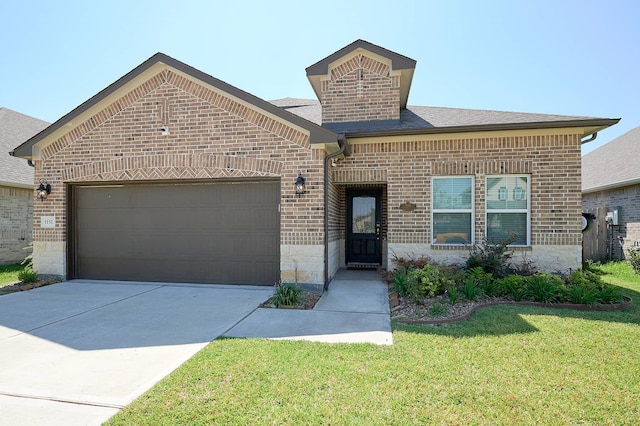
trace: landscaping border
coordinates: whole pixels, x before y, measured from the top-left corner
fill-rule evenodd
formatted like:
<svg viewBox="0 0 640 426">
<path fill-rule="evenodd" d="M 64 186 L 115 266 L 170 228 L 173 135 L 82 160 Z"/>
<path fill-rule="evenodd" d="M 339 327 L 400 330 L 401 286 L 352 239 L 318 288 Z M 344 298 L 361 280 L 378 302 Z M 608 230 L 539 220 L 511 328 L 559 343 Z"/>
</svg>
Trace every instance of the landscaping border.
<svg viewBox="0 0 640 426">
<path fill-rule="evenodd" d="M 612 304 L 596 304 L 592 305 L 565 303 L 548 303 L 525 301 L 509 301 L 489 302 L 483 303 L 473 307 L 466 313 L 457 317 L 429 320 L 404 320 L 400 318 L 393 319 L 396 322 L 409 325 L 419 325 L 423 324 L 430 325 L 434 325 L 450 323 L 466 320 L 477 310 L 486 307 L 500 305 L 515 305 L 545 307 L 591 311 L 614 311 L 626 309 L 632 306 L 633 302 L 632 298 L 628 296 L 622 296 L 626 301 L 622 303 Z"/>
</svg>

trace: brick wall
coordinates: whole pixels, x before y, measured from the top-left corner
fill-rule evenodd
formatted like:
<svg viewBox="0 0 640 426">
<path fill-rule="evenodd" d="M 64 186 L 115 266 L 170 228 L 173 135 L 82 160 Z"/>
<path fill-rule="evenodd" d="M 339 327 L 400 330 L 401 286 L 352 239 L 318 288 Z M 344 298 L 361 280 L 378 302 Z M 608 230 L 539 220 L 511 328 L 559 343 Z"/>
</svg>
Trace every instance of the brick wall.
<svg viewBox="0 0 640 426">
<path fill-rule="evenodd" d="M 361 182 L 378 182 L 386 184 L 388 209 L 387 238 L 390 251 L 417 250 L 442 260 L 459 259 L 466 255 L 466 250 L 449 246 L 431 245 L 431 176 L 470 176 L 474 177 L 475 221 L 475 241 L 481 241 L 485 234 L 485 179 L 487 175 L 516 174 L 529 175 L 531 180 L 531 248 L 519 251 L 527 252 L 544 267 L 551 269 L 579 268 L 581 242 L 580 135 L 546 135 L 510 136 L 505 132 L 491 137 L 459 139 L 414 138 L 410 140 L 390 139 L 377 141 L 370 137 L 364 141 L 351 140 L 353 153 L 332 170 L 334 180 L 345 184 Z M 415 211 L 404 211 L 399 206 L 407 202 L 417 205 Z M 554 248 L 546 258 L 545 250 L 535 250 L 541 247 Z"/>
<path fill-rule="evenodd" d="M 24 249 L 31 243 L 32 239 L 34 195 L 34 190 L 30 189 L 0 186 L 0 265 L 22 262 L 30 252 Z"/>
<path fill-rule="evenodd" d="M 320 99 L 322 106 L 322 122 L 327 123 L 385 120 L 399 120 L 400 112 L 400 76 L 391 76 L 389 66 L 362 55 L 358 55 L 331 70 L 331 80 L 322 81 Z"/>
<path fill-rule="evenodd" d="M 619 226 L 614 226 L 610 227 L 613 239 L 612 245 L 612 257 L 616 259 L 624 259 L 629 248 L 636 246 L 640 246 L 640 185 L 636 184 L 619 188 L 584 194 L 582 197 L 582 206 L 584 211 L 589 211 L 594 210 L 599 207 L 604 207 L 611 211 L 614 207 L 621 206 L 621 221 Z"/>
<path fill-rule="evenodd" d="M 281 245 L 286 246 L 315 246 L 323 248 L 323 165 L 324 151 L 311 149 L 307 135 L 251 108 L 216 90 L 202 86 L 166 69 L 43 149 L 42 160 L 36 161 L 36 181 L 44 177 L 52 186 L 52 193 L 46 201 L 35 205 L 35 219 L 38 224 L 41 216 L 56 216 L 56 229 L 35 228 L 34 239 L 41 244 L 36 245 L 36 262 L 42 273 L 65 275 L 64 259 L 66 232 L 66 183 L 152 180 L 281 177 Z M 307 193 L 301 197 L 295 195 L 294 182 L 299 172 L 305 177 Z M 168 124 L 170 135 L 163 135 L 159 129 Z M 282 256 L 283 268 L 288 259 Z"/>
</svg>

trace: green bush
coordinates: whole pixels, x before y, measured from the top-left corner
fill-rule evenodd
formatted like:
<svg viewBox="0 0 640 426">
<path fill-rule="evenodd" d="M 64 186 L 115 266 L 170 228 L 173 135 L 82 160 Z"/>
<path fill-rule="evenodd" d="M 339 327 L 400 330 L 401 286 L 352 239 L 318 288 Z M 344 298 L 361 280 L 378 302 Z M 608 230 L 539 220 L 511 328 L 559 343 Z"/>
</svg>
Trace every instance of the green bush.
<svg viewBox="0 0 640 426">
<path fill-rule="evenodd" d="M 32 268 L 28 267 L 23 269 L 18 273 L 18 278 L 21 282 L 26 283 L 33 283 L 38 281 L 38 275 Z"/>
<path fill-rule="evenodd" d="M 606 283 L 601 279 L 600 275 L 590 270 L 585 269 L 574 271 L 569 277 L 567 281 L 565 294 L 566 300 L 572 303 L 588 304 L 605 303 L 619 303 L 622 299 L 622 295 L 617 288 Z"/>
<path fill-rule="evenodd" d="M 526 278 L 526 282 L 525 297 L 536 302 L 549 303 L 555 302 L 561 300 L 564 290 L 564 283 L 561 278 L 545 273 L 539 273 Z"/>
<path fill-rule="evenodd" d="M 447 289 L 447 292 L 449 297 L 449 301 L 450 305 L 454 305 L 459 301 L 460 295 L 455 285 L 453 285 Z"/>
<path fill-rule="evenodd" d="M 467 300 L 473 300 L 482 293 L 476 282 L 471 278 L 465 278 L 462 288 L 462 292 Z"/>
<path fill-rule="evenodd" d="M 628 250 L 628 261 L 635 273 L 640 274 L 640 247 L 635 247 Z"/>
<path fill-rule="evenodd" d="M 272 301 L 277 307 L 282 306 L 292 306 L 297 304 L 300 302 L 302 295 L 302 289 L 295 284 L 291 283 L 284 283 L 276 286 L 275 294 L 272 297 Z"/>
<path fill-rule="evenodd" d="M 410 293 L 420 296 L 433 297 L 442 293 L 452 284 L 448 278 L 446 277 L 438 266 L 427 264 L 421 269 L 413 269 L 408 275 L 409 286 L 411 289 Z"/>
<path fill-rule="evenodd" d="M 525 293 L 526 285 L 528 278 L 523 276 L 515 275 L 511 275 L 497 280 L 495 281 L 496 291 L 497 295 L 504 295 L 512 297 L 514 301 L 520 301 L 524 299 Z"/>
<path fill-rule="evenodd" d="M 466 269 L 473 269 L 478 267 L 482 268 L 485 272 L 490 274 L 495 278 L 503 278 L 511 273 L 510 260 L 513 254 L 508 251 L 508 246 L 515 241 L 515 235 L 506 240 L 501 241 L 496 244 L 490 244 L 486 239 L 480 244 L 473 245 L 469 250 L 469 256 L 466 263 Z"/>
<path fill-rule="evenodd" d="M 442 268 L 436 265 L 426 264 L 423 268 L 417 269 L 410 266 L 402 266 L 397 268 L 393 273 L 394 287 L 400 296 L 407 296 L 417 302 L 423 297 L 433 297 L 444 293 L 446 289 L 452 287 L 455 283 Z"/>
<path fill-rule="evenodd" d="M 479 292 L 487 296 L 491 297 L 496 295 L 496 286 L 492 274 L 485 272 L 482 267 L 477 267 L 467 271 L 465 275 L 465 279 L 467 278 L 473 280 Z"/>
</svg>

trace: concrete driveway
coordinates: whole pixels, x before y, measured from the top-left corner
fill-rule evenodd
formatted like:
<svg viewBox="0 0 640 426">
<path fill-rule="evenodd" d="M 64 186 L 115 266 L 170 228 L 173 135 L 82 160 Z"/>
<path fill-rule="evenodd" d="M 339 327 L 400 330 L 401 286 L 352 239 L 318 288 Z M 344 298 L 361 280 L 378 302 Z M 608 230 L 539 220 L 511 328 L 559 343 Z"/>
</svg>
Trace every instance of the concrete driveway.
<svg viewBox="0 0 640 426">
<path fill-rule="evenodd" d="M 22 293 L 15 293 L 0 297 L 0 425 L 75 425 L 100 424 L 136 398 L 214 339 L 226 332 L 248 315 L 274 292 L 271 287 L 136 283 L 75 280 Z"/>
</svg>

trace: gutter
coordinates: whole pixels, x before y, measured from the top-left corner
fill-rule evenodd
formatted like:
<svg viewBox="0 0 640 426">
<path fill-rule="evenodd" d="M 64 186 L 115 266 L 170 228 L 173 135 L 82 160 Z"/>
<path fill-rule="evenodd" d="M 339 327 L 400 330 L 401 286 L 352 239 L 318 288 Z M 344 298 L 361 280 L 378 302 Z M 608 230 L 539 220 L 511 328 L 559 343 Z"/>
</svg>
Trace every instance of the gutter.
<svg viewBox="0 0 640 426">
<path fill-rule="evenodd" d="M 347 146 L 347 140 L 344 134 L 339 134 L 337 139 L 341 150 L 326 155 L 324 159 L 324 280 L 323 291 L 327 291 L 329 287 L 329 223 L 328 224 L 329 216 L 328 208 L 329 192 L 328 178 L 329 176 L 329 163 L 331 159 L 344 154 Z"/>
<path fill-rule="evenodd" d="M 429 134 L 463 133 L 485 131 L 523 130 L 542 129 L 549 129 L 579 127 L 595 127 L 599 130 L 609 127 L 617 123 L 621 120 L 619 119 L 594 119 L 534 122 L 509 123 L 497 124 L 482 124 L 440 127 L 378 130 L 346 131 L 347 136 L 351 138 L 390 136 L 401 136 Z M 583 142 L 588 142 L 594 139 L 590 139 Z"/>
<path fill-rule="evenodd" d="M 591 136 L 591 137 L 585 140 L 581 140 L 581 144 L 584 144 L 593 141 L 597 138 L 598 132 L 594 132 Z"/>
</svg>

